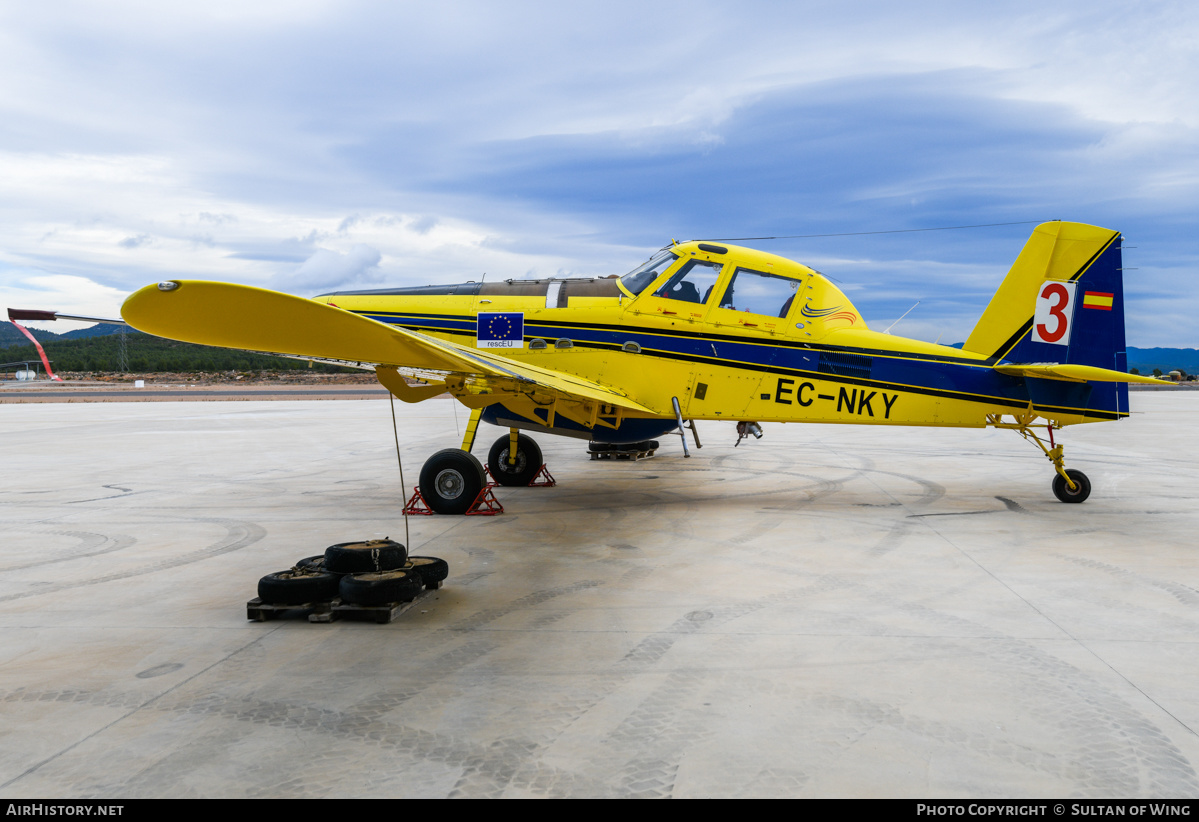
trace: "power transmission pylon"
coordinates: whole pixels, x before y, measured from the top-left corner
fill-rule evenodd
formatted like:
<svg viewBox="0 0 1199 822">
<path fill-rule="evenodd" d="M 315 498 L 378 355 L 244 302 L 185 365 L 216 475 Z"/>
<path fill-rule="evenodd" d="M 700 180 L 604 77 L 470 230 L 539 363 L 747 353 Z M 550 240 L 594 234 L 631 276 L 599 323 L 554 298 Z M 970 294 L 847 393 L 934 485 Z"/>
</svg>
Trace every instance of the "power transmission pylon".
<svg viewBox="0 0 1199 822">
<path fill-rule="evenodd" d="M 129 368 L 128 361 L 127 338 L 127 329 L 125 325 L 120 325 L 118 332 L 119 336 L 118 357 L 117 370 L 120 372 L 128 372 Z"/>
</svg>

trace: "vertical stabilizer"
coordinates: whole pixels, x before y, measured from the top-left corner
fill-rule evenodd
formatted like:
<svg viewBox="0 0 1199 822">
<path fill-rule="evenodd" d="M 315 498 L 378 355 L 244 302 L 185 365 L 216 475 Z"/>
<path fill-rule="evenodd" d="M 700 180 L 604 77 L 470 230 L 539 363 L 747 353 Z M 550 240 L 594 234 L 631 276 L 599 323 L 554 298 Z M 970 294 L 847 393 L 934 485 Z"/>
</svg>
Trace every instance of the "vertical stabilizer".
<svg viewBox="0 0 1199 822">
<path fill-rule="evenodd" d="M 1051 222 L 1037 226 L 963 347 L 1001 362 L 1085 365 L 1126 373 L 1126 364 L 1120 232 L 1079 223 Z M 1088 383 L 1087 398 L 1068 403 L 1123 415 L 1127 410 L 1127 385 L 1123 383 Z M 1041 381 L 1029 381 L 1029 387 L 1037 406 L 1037 393 L 1051 389 L 1055 395 L 1065 390 L 1065 385 L 1040 385 Z"/>
</svg>

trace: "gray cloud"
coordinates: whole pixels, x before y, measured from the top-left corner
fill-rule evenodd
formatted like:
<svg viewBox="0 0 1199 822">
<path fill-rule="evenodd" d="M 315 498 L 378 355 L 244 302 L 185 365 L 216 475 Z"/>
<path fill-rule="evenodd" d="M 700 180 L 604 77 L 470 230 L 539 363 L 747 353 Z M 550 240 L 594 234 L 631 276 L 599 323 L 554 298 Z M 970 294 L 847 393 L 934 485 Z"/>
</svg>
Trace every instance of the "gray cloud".
<svg viewBox="0 0 1199 822">
<path fill-rule="evenodd" d="M 377 276 L 372 276 L 382 258 L 379 251 L 365 244 L 356 244 L 346 254 L 320 248 L 293 272 L 276 276 L 273 286 L 290 292 L 301 293 L 324 289 L 330 289 L 377 281 Z"/>
</svg>

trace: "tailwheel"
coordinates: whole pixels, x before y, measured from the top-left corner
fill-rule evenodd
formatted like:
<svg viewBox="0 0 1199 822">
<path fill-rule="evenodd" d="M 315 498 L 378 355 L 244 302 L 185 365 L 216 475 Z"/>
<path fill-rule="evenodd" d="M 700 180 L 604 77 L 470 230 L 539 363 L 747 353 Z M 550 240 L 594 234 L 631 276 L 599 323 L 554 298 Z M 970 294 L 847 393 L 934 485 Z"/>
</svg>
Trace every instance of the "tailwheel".
<svg viewBox="0 0 1199 822">
<path fill-rule="evenodd" d="M 419 483 L 420 492 L 428 507 L 440 514 L 465 514 L 486 484 L 486 475 L 482 465 L 473 455 L 460 449 L 444 449 L 431 456 L 421 468 Z"/>
<path fill-rule="evenodd" d="M 1066 503 L 1080 503 L 1088 498 L 1091 490 L 1091 485 L 1089 479 L 1082 471 L 1075 469 L 1065 469 L 1065 472 L 1076 487 L 1071 489 L 1065 478 L 1059 474 L 1055 475 L 1052 484 L 1053 493 L 1059 501 Z"/>
<path fill-rule="evenodd" d="M 1057 471 L 1052 483 L 1053 492 L 1059 501 L 1067 503 L 1081 503 L 1089 497 L 1091 490 L 1090 480 L 1081 470 L 1064 468 L 1064 446 L 1054 441 L 1054 430 L 1061 426 L 1048 419 L 1043 425 L 1033 425 L 1037 415 L 1031 411 L 1025 413 L 1014 415 L 1015 423 L 1005 423 L 1000 414 L 988 415 L 986 421 L 987 425 L 997 428 L 1014 430 L 1024 438 L 1038 445 Z M 1036 433 L 1035 428 L 1044 429 L 1049 442 L 1048 447 Z"/>
<path fill-rule="evenodd" d="M 524 435 L 516 435 L 515 460 L 509 460 L 512 447 L 512 436 L 506 435 L 496 440 L 489 452 L 487 463 L 492 478 L 502 486 L 528 486 L 539 473 L 543 464 L 542 452 L 534 440 Z"/>
</svg>

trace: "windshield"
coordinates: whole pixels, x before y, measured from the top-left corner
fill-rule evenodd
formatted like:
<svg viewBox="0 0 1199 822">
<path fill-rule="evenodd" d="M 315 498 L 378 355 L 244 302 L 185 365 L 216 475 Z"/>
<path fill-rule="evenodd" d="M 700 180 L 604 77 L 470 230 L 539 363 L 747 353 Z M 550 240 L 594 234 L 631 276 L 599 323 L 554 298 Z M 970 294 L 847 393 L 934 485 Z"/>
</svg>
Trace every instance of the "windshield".
<svg viewBox="0 0 1199 822">
<path fill-rule="evenodd" d="M 620 284 L 633 295 L 638 295 L 656 279 L 661 273 L 678 259 L 677 255 L 668 250 L 663 250 L 639 267 L 620 278 Z"/>
</svg>

